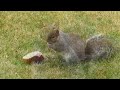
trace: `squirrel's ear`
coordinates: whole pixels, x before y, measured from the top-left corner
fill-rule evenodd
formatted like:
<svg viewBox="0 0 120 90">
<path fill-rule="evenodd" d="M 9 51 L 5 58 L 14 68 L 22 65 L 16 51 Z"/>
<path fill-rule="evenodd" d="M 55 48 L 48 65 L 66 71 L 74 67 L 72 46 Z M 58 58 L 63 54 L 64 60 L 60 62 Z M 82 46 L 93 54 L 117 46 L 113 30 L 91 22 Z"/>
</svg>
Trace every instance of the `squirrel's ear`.
<svg viewBox="0 0 120 90">
<path fill-rule="evenodd" d="M 54 24 L 53 22 L 53 27 L 55 27 L 58 31 L 59 29 L 59 22 L 55 22 Z"/>
<path fill-rule="evenodd" d="M 59 30 L 56 30 L 56 35 L 59 36 Z"/>
</svg>

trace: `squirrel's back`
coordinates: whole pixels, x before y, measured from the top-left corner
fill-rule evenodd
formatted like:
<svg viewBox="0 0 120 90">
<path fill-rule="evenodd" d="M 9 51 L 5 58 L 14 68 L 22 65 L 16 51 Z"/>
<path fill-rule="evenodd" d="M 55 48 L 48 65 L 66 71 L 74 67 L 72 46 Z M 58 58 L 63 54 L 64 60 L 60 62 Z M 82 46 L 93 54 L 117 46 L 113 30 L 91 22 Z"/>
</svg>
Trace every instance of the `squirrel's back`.
<svg viewBox="0 0 120 90">
<path fill-rule="evenodd" d="M 85 56 L 85 42 L 81 39 L 79 35 L 72 33 L 64 33 L 63 31 L 59 31 L 59 36 L 58 41 L 56 46 L 55 44 L 55 47 L 60 49 L 62 50 L 58 50 L 63 52 L 63 55 L 66 60 L 66 61 L 71 62 L 77 62 L 75 61 L 79 62 L 80 60 L 84 60 Z"/>
<path fill-rule="evenodd" d="M 69 35 L 70 39 L 70 45 L 74 50 L 76 53 L 78 57 L 78 58 L 83 60 L 85 57 L 85 46 L 86 46 L 84 41 L 80 38 L 81 37 L 77 34 L 70 33 Z"/>
</svg>

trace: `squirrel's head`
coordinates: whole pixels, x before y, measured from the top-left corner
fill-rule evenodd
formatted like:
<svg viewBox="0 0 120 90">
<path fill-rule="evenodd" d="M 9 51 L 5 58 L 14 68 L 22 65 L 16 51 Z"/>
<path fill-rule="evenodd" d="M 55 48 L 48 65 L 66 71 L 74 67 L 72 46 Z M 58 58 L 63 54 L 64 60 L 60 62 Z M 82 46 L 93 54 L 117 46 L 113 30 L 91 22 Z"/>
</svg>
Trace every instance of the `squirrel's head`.
<svg viewBox="0 0 120 90">
<path fill-rule="evenodd" d="M 48 34 L 47 40 L 48 44 L 52 44 L 56 42 L 57 42 L 59 34 L 59 30 L 54 30 Z"/>
<path fill-rule="evenodd" d="M 48 31 L 50 31 L 47 35 L 47 41 L 48 47 L 54 49 L 56 51 L 60 51 L 58 52 L 63 51 L 64 47 L 64 43 L 61 42 L 60 38 L 60 34 L 59 25 L 57 24 L 53 24 L 50 28 L 50 30 Z"/>
<path fill-rule="evenodd" d="M 59 34 L 59 23 L 54 23 L 52 26 L 51 24 L 50 31 L 47 36 L 47 43 L 50 44 L 55 43 L 57 41 Z"/>
</svg>

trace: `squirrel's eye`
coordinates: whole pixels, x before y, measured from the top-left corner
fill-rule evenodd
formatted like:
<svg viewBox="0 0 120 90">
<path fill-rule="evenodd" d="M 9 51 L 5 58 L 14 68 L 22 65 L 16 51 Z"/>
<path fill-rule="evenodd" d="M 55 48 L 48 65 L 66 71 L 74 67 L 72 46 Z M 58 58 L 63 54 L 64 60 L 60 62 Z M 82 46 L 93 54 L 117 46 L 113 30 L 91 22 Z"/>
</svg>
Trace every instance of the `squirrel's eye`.
<svg viewBox="0 0 120 90">
<path fill-rule="evenodd" d="M 50 37 L 53 38 L 55 37 Z"/>
<path fill-rule="evenodd" d="M 55 30 L 55 27 L 53 27 L 53 30 Z"/>
</svg>

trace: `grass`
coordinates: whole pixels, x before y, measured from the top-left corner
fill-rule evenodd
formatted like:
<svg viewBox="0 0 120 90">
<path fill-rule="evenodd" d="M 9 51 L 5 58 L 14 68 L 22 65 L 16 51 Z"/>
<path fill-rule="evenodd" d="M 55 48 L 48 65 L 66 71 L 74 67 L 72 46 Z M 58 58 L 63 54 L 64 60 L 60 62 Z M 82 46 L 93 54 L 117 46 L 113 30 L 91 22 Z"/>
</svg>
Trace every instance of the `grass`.
<svg viewBox="0 0 120 90">
<path fill-rule="evenodd" d="M 86 39 L 96 34 L 103 33 L 110 38 L 116 48 L 120 47 L 120 12 L 103 11 L 95 12 L 79 11 L 81 12 L 75 11 L 65 11 L 60 12 L 56 11 L 57 12 L 39 11 L 41 12 L 33 11 L 29 12 L 25 11 L 19 12 L 7 11 L 5 12 L 1 11 L 0 14 L 0 78 L 3 79 L 8 79 L 6 78 L 14 79 L 32 79 L 36 78 L 43 79 L 68 79 L 66 78 L 75 79 L 79 78 L 86 79 L 119 79 L 120 77 L 120 53 L 118 48 L 118 52 L 113 55 L 110 59 L 106 60 L 96 61 L 92 61 L 88 63 L 82 63 L 72 66 L 68 66 L 62 65 L 60 61 L 60 57 L 58 53 L 53 51 L 53 50 L 48 49 L 47 44 L 45 40 L 46 34 L 47 36 L 47 31 L 43 29 L 45 25 L 46 26 L 59 21 L 60 23 L 60 27 L 63 31 L 67 33 L 70 32 L 77 33 L 84 39 Z M 24 64 L 21 60 L 24 55 L 27 54 L 27 53 L 38 50 L 42 52 L 48 59 L 43 62 L 42 63 L 37 65 L 37 64 L 30 65 Z"/>
</svg>

